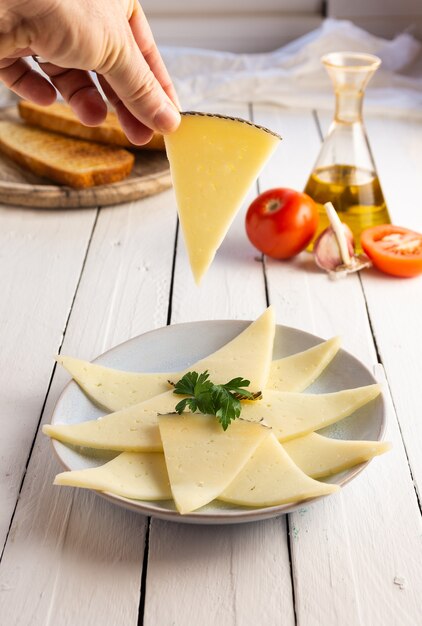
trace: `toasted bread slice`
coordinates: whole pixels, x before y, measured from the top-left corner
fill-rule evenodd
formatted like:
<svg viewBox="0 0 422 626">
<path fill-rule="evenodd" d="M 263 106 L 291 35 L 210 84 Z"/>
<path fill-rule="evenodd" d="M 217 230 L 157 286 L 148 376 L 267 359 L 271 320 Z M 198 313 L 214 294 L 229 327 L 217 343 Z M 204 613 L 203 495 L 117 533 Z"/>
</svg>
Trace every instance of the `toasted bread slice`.
<svg viewBox="0 0 422 626">
<path fill-rule="evenodd" d="M 155 133 L 150 142 L 142 146 L 136 146 L 129 141 L 124 133 L 114 112 L 109 111 L 105 120 L 100 126 L 89 127 L 82 124 L 67 104 L 58 102 L 48 106 L 42 106 L 26 101 L 20 101 L 18 105 L 20 116 L 31 125 L 61 133 L 70 136 L 117 146 L 156 150 L 165 150 L 163 135 Z"/>
<path fill-rule="evenodd" d="M 130 173 L 134 163 L 134 155 L 124 149 L 81 140 L 68 138 L 61 135 L 16 122 L 0 121 L 0 150 L 10 158 L 39 176 L 46 177 L 63 184 L 76 188 L 83 188 L 120 181 Z"/>
</svg>

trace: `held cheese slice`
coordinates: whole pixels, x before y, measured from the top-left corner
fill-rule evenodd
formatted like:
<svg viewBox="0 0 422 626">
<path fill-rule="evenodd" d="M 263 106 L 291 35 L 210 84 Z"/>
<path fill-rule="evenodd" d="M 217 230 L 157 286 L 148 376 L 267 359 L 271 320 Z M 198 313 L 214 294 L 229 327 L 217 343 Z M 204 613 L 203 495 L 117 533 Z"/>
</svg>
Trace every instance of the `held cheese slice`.
<svg viewBox="0 0 422 626">
<path fill-rule="evenodd" d="M 271 365 L 270 374 L 267 385 L 268 389 L 282 391 L 301 392 L 313 383 L 331 361 L 337 353 L 340 346 L 340 337 L 335 337 L 309 349 L 278 360 L 274 360 Z"/>
<path fill-rule="evenodd" d="M 390 450 L 391 446 L 390 442 L 347 440 L 332 439 L 315 433 L 310 434 L 287 441 L 282 446 L 293 461 L 304 473 L 313 478 L 319 478 L 335 474 L 350 468 L 356 465 L 369 460 Z"/>
<path fill-rule="evenodd" d="M 238 420 L 231 423 L 225 432 L 214 417 L 187 413 L 180 416 L 159 416 L 159 424 L 165 458 L 173 497 L 178 511 L 183 514 L 196 510 L 218 497 L 242 469 L 260 443 L 270 435 L 270 430 L 258 424 L 253 424 Z"/>
<path fill-rule="evenodd" d="M 268 426 L 280 441 L 286 441 L 332 424 L 346 417 L 380 394 L 380 386 L 375 384 L 359 388 L 332 393 L 315 395 L 265 390 L 263 400 L 242 403 L 241 422 L 262 422 Z M 98 419 L 76 424 L 43 425 L 43 432 L 53 438 L 66 443 L 100 449 L 127 451 L 161 451 L 162 447 L 158 425 L 159 414 L 171 413 L 180 398 L 170 391 L 131 407 L 105 416 Z M 223 431 L 216 418 L 213 419 L 219 430 Z M 236 421 L 230 425 L 228 430 L 232 432 L 233 426 L 240 422 Z"/>
<path fill-rule="evenodd" d="M 266 385 L 270 370 L 275 330 L 275 317 L 273 307 L 268 307 L 260 317 L 249 325 L 243 332 L 211 355 L 189 366 L 186 371 L 196 371 L 200 373 L 208 369 L 210 376 L 210 380 L 215 383 L 224 383 L 240 375 L 250 381 L 249 391 L 261 391 Z M 106 410 L 115 411 L 136 404 L 160 394 L 169 389 L 168 381 L 177 382 L 185 372 L 173 373 L 135 373 L 119 371 L 70 357 L 59 355 L 56 360 L 65 367 L 74 379 L 94 402 Z"/>
<path fill-rule="evenodd" d="M 119 455 L 114 459 L 99 467 L 82 470 L 64 472 L 57 475 L 53 484 L 92 489 L 108 492 L 133 499 L 148 500 L 164 500 L 171 499 L 171 491 L 164 457 L 162 453 L 124 453 Z"/>
<path fill-rule="evenodd" d="M 165 142 L 177 203 L 179 216 L 194 278 L 198 285 L 210 265 L 249 189 L 258 176 L 266 162 L 279 144 L 280 137 L 273 132 L 240 119 L 195 112 L 182 113 L 181 124 L 175 132 L 165 136 Z"/>
<path fill-rule="evenodd" d="M 245 402 L 242 408 L 242 419 L 251 421 L 262 420 L 264 424 L 269 425 L 279 441 L 283 442 L 319 429 L 334 423 L 350 415 L 359 408 L 375 398 L 381 393 L 381 387 L 377 384 L 332 393 L 322 394 L 304 394 L 292 392 L 281 392 L 266 390 L 263 395 L 263 399 L 256 402 Z"/>
<path fill-rule="evenodd" d="M 259 507 L 278 505 L 330 494 L 338 490 L 339 486 L 319 482 L 306 475 L 290 458 L 273 434 L 261 443 L 243 469 L 223 492 L 219 495 L 218 499 L 238 505 Z"/>
</svg>

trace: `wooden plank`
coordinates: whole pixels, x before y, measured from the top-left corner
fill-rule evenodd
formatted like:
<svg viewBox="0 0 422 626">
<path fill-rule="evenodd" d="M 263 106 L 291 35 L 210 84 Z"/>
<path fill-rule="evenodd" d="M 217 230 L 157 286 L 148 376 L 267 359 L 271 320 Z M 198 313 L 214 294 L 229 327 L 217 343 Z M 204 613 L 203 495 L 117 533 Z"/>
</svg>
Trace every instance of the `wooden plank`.
<svg viewBox="0 0 422 626">
<path fill-rule="evenodd" d="M 362 280 L 371 320 L 380 355 L 383 362 L 397 413 L 416 489 L 422 498 L 422 460 L 420 452 L 420 442 L 422 438 L 422 423 L 418 418 L 422 413 L 422 400 L 416 374 L 420 370 L 422 338 L 417 335 L 420 324 L 422 305 L 422 277 L 404 280 L 386 276 L 373 270 L 362 275 Z M 419 195 L 419 182 L 422 169 L 422 128 L 420 123 L 410 119 L 378 119 L 370 117 L 367 122 L 373 154 L 380 172 L 380 178 L 393 223 L 422 232 L 422 211 L 418 209 L 416 199 Z"/>
<path fill-rule="evenodd" d="M 420 517 L 394 412 L 389 411 L 391 428 L 387 437 L 394 442 L 394 451 L 375 462 L 343 492 L 312 506 L 304 506 L 300 511 L 289 516 L 292 555 L 294 571 L 297 622 L 305 625 L 334 624 L 350 625 L 375 623 L 412 624 L 418 622 L 417 591 L 419 580 L 415 565 L 421 557 L 417 533 Z M 333 282 L 317 270 L 310 255 L 304 253 L 291 262 L 267 261 L 267 272 L 270 300 L 276 307 L 279 321 L 297 326 L 325 337 L 340 334 L 343 339 L 343 346 L 371 367 L 376 366 L 376 355 L 365 310 L 365 302 L 358 278 L 352 276 L 342 281 Z M 318 135 L 310 117 L 308 123 L 293 113 L 290 123 L 284 113 L 266 111 L 254 114 L 259 123 L 266 123 L 282 134 L 290 134 L 296 145 L 307 147 L 300 152 L 296 149 L 282 165 L 276 157 L 261 178 L 264 188 L 284 184 L 299 188 L 303 186 L 306 178 L 305 166 L 311 170 L 319 148 Z M 409 583 L 406 593 L 397 593 L 396 577 L 401 580 L 400 570 Z"/>
<path fill-rule="evenodd" d="M 193 526 L 152 521 L 151 527 L 146 602 L 144 624 L 150 626 L 157 624 L 171 624 L 175 625 L 195 624 L 228 626 L 232 624 L 271 624 L 294 625 L 288 550 L 286 540 L 285 517 L 278 519 L 238 526 Z"/>
<path fill-rule="evenodd" d="M 54 474 L 61 470 L 46 437 L 38 435 L 0 569 L 0 613 L 5 624 L 42 625 L 47 623 L 59 626 L 71 624 L 124 626 L 137 625 L 146 521 L 144 517 L 120 508 L 88 492 L 57 488 L 52 485 Z M 130 205 L 101 210 L 96 227 L 63 345 L 63 352 L 89 358 L 132 336 L 166 323 L 171 274 L 176 214 L 168 192 Z M 42 421 L 49 421 L 52 409 L 68 375 L 57 369 Z M 45 361 L 51 366 L 51 357 L 43 357 Z"/>
<path fill-rule="evenodd" d="M 151 522 L 144 622 L 146 626 L 171 623 L 177 626 L 193 623 L 204 626 L 258 623 L 293 625 L 294 621 L 289 559 L 286 539 L 285 518 L 237 527 L 223 527 L 175 525 L 156 520 Z M 244 230 L 244 214 L 246 207 L 257 191 L 253 190 L 220 249 L 217 256 L 199 288 L 194 285 L 183 244 L 179 236 L 172 308 L 172 323 L 204 319 L 252 319 L 258 316 L 266 307 L 265 290 L 261 263 L 254 262 L 255 254 L 247 240 Z M 239 107 L 224 107 L 220 105 L 211 107 L 213 111 L 248 117 L 248 109 Z"/>
<path fill-rule="evenodd" d="M 95 211 L 80 213 L 75 211 L 59 212 L 37 211 L 0 207 L 0 282 L 2 286 L 2 296 L 0 300 L 0 326 L 2 330 L 2 348 L 0 352 L 0 380 L 2 415 L 2 433 L 0 440 L 0 544 L 3 547 L 43 405 L 53 367 L 51 356 L 59 348 L 95 218 Z"/>
<path fill-rule="evenodd" d="M 346 625 L 386 623 L 399 626 L 412 626 L 417 623 L 420 615 L 420 603 L 418 593 L 422 580 L 419 564 L 421 556 L 420 539 L 420 517 L 407 465 L 396 417 L 385 385 L 388 406 L 389 426 L 385 437 L 393 443 L 393 451 L 376 461 L 340 494 L 323 502 L 321 508 L 305 507 L 296 515 L 291 516 L 292 551 L 296 584 L 297 616 L 306 625 L 339 623 Z"/>
</svg>

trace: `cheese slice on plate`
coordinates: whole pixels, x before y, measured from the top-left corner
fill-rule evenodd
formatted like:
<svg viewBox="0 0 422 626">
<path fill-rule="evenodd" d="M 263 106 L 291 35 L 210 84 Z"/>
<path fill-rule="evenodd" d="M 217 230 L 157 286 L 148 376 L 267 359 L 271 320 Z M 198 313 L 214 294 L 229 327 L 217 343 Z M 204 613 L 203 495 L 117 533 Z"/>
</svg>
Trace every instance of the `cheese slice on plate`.
<svg viewBox="0 0 422 626">
<path fill-rule="evenodd" d="M 287 441 L 283 445 L 284 449 L 297 466 L 306 474 L 314 478 L 319 478 L 335 474 L 366 461 L 391 449 L 390 442 L 372 441 L 346 440 L 333 439 L 314 433 L 310 434 Z"/>
<path fill-rule="evenodd" d="M 309 349 L 278 360 L 274 360 L 271 365 L 270 374 L 267 385 L 268 389 L 283 391 L 301 392 L 313 383 L 331 361 L 337 353 L 340 346 L 340 337 L 334 337 Z"/>
<path fill-rule="evenodd" d="M 83 470 L 69 471 L 58 474 L 53 484 L 91 489 L 108 492 L 133 499 L 148 500 L 164 500 L 171 499 L 171 491 L 163 453 L 129 453 L 125 452 L 102 466 Z"/>
<path fill-rule="evenodd" d="M 327 438 L 316 433 L 311 433 L 280 444 L 271 433 L 258 447 L 233 481 L 217 498 L 235 504 L 250 506 L 270 506 L 325 495 L 334 491 L 333 487 L 311 479 L 326 477 L 345 470 L 366 461 L 391 449 L 390 442 L 340 440 Z M 146 453 L 124 452 L 102 466 L 88 469 L 64 472 L 56 476 L 54 484 L 59 485 L 99 490 L 138 500 L 166 500 L 172 497 L 164 455 L 158 452 Z"/>
<path fill-rule="evenodd" d="M 261 170 L 278 145 L 281 137 L 266 129 L 237 118 L 194 112 L 182 113 L 181 123 L 176 131 L 164 137 L 178 209 L 180 221 L 194 278 L 198 284 L 210 265 L 248 191 L 258 176 Z"/>
<path fill-rule="evenodd" d="M 150 398 L 161 394 L 170 388 L 168 382 L 170 374 L 166 373 L 139 373 L 117 370 L 65 355 L 60 355 L 55 358 L 69 373 L 75 381 L 95 404 L 108 411 L 117 411 L 144 401 Z"/>
<path fill-rule="evenodd" d="M 249 422 L 261 422 L 270 427 L 280 441 L 286 441 L 332 424 L 346 417 L 379 395 L 381 387 L 376 384 L 359 388 L 326 394 L 305 394 L 265 390 L 263 400 L 242 403 L 242 420 Z M 159 415 L 173 412 L 177 402 L 182 398 L 169 391 L 142 403 L 105 416 L 98 419 L 76 424 L 65 424 L 43 425 L 43 432 L 49 436 L 65 443 L 93 448 L 126 451 L 161 451 L 163 446 L 158 426 Z M 222 431 L 218 421 L 214 418 L 218 428 Z M 229 430 L 238 422 L 230 425 Z"/>
<path fill-rule="evenodd" d="M 262 442 L 242 470 L 219 496 L 218 499 L 238 505 L 259 507 L 280 505 L 291 502 L 295 502 L 310 498 L 331 494 L 339 489 L 338 485 L 328 484 L 312 479 L 296 466 L 273 434 Z"/>
<path fill-rule="evenodd" d="M 268 307 L 262 315 L 237 336 L 214 353 L 189 366 L 185 371 L 176 373 L 135 373 L 120 371 L 66 356 L 58 356 L 57 361 L 63 365 L 88 396 L 97 404 L 106 410 L 115 411 L 136 404 L 160 394 L 169 389 L 169 379 L 175 382 L 187 371 L 196 371 L 200 373 L 208 369 L 211 381 L 218 384 L 227 382 L 233 378 L 240 376 L 250 381 L 249 390 L 253 392 L 262 390 L 266 385 L 270 370 L 275 330 L 275 317 L 273 307 Z"/>
<path fill-rule="evenodd" d="M 185 514 L 198 509 L 218 497 L 242 469 L 260 443 L 270 435 L 270 430 L 258 424 L 252 424 L 239 420 L 233 421 L 225 432 L 214 417 L 187 413 L 180 416 L 159 416 L 159 424 L 164 452 L 173 498 L 179 512 Z"/>
<path fill-rule="evenodd" d="M 96 419 L 74 424 L 52 424 L 43 426 L 43 433 L 55 439 L 68 444 L 98 449 L 136 452 L 140 451 L 151 452 L 163 450 L 158 425 L 158 413 L 166 414 L 172 412 L 181 396 L 176 396 L 172 390 L 136 405 Z"/>
<path fill-rule="evenodd" d="M 242 419 L 252 421 L 261 420 L 270 427 L 279 441 L 286 441 L 332 424 L 348 416 L 361 407 L 378 396 L 381 391 L 380 385 L 374 384 L 358 388 L 323 394 L 304 394 L 292 392 L 281 392 L 266 390 L 263 395 L 263 399 L 255 402 L 245 402 L 242 407 Z"/>
</svg>

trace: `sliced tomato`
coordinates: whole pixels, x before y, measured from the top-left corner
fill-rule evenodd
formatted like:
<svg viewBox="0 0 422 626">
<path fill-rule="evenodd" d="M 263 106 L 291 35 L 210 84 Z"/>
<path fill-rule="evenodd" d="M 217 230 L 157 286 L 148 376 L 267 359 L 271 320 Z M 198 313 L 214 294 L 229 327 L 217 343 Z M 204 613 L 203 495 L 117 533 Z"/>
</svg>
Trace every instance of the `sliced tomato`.
<svg viewBox="0 0 422 626">
<path fill-rule="evenodd" d="M 367 229 L 362 232 L 360 241 L 363 249 L 368 256 L 372 261 L 375 267 L 388 274 L 401 277 L 413 277 L 422 273 L 422 234 L 400 227 L 392 225 L 379 225 Z"/>
</svg>

